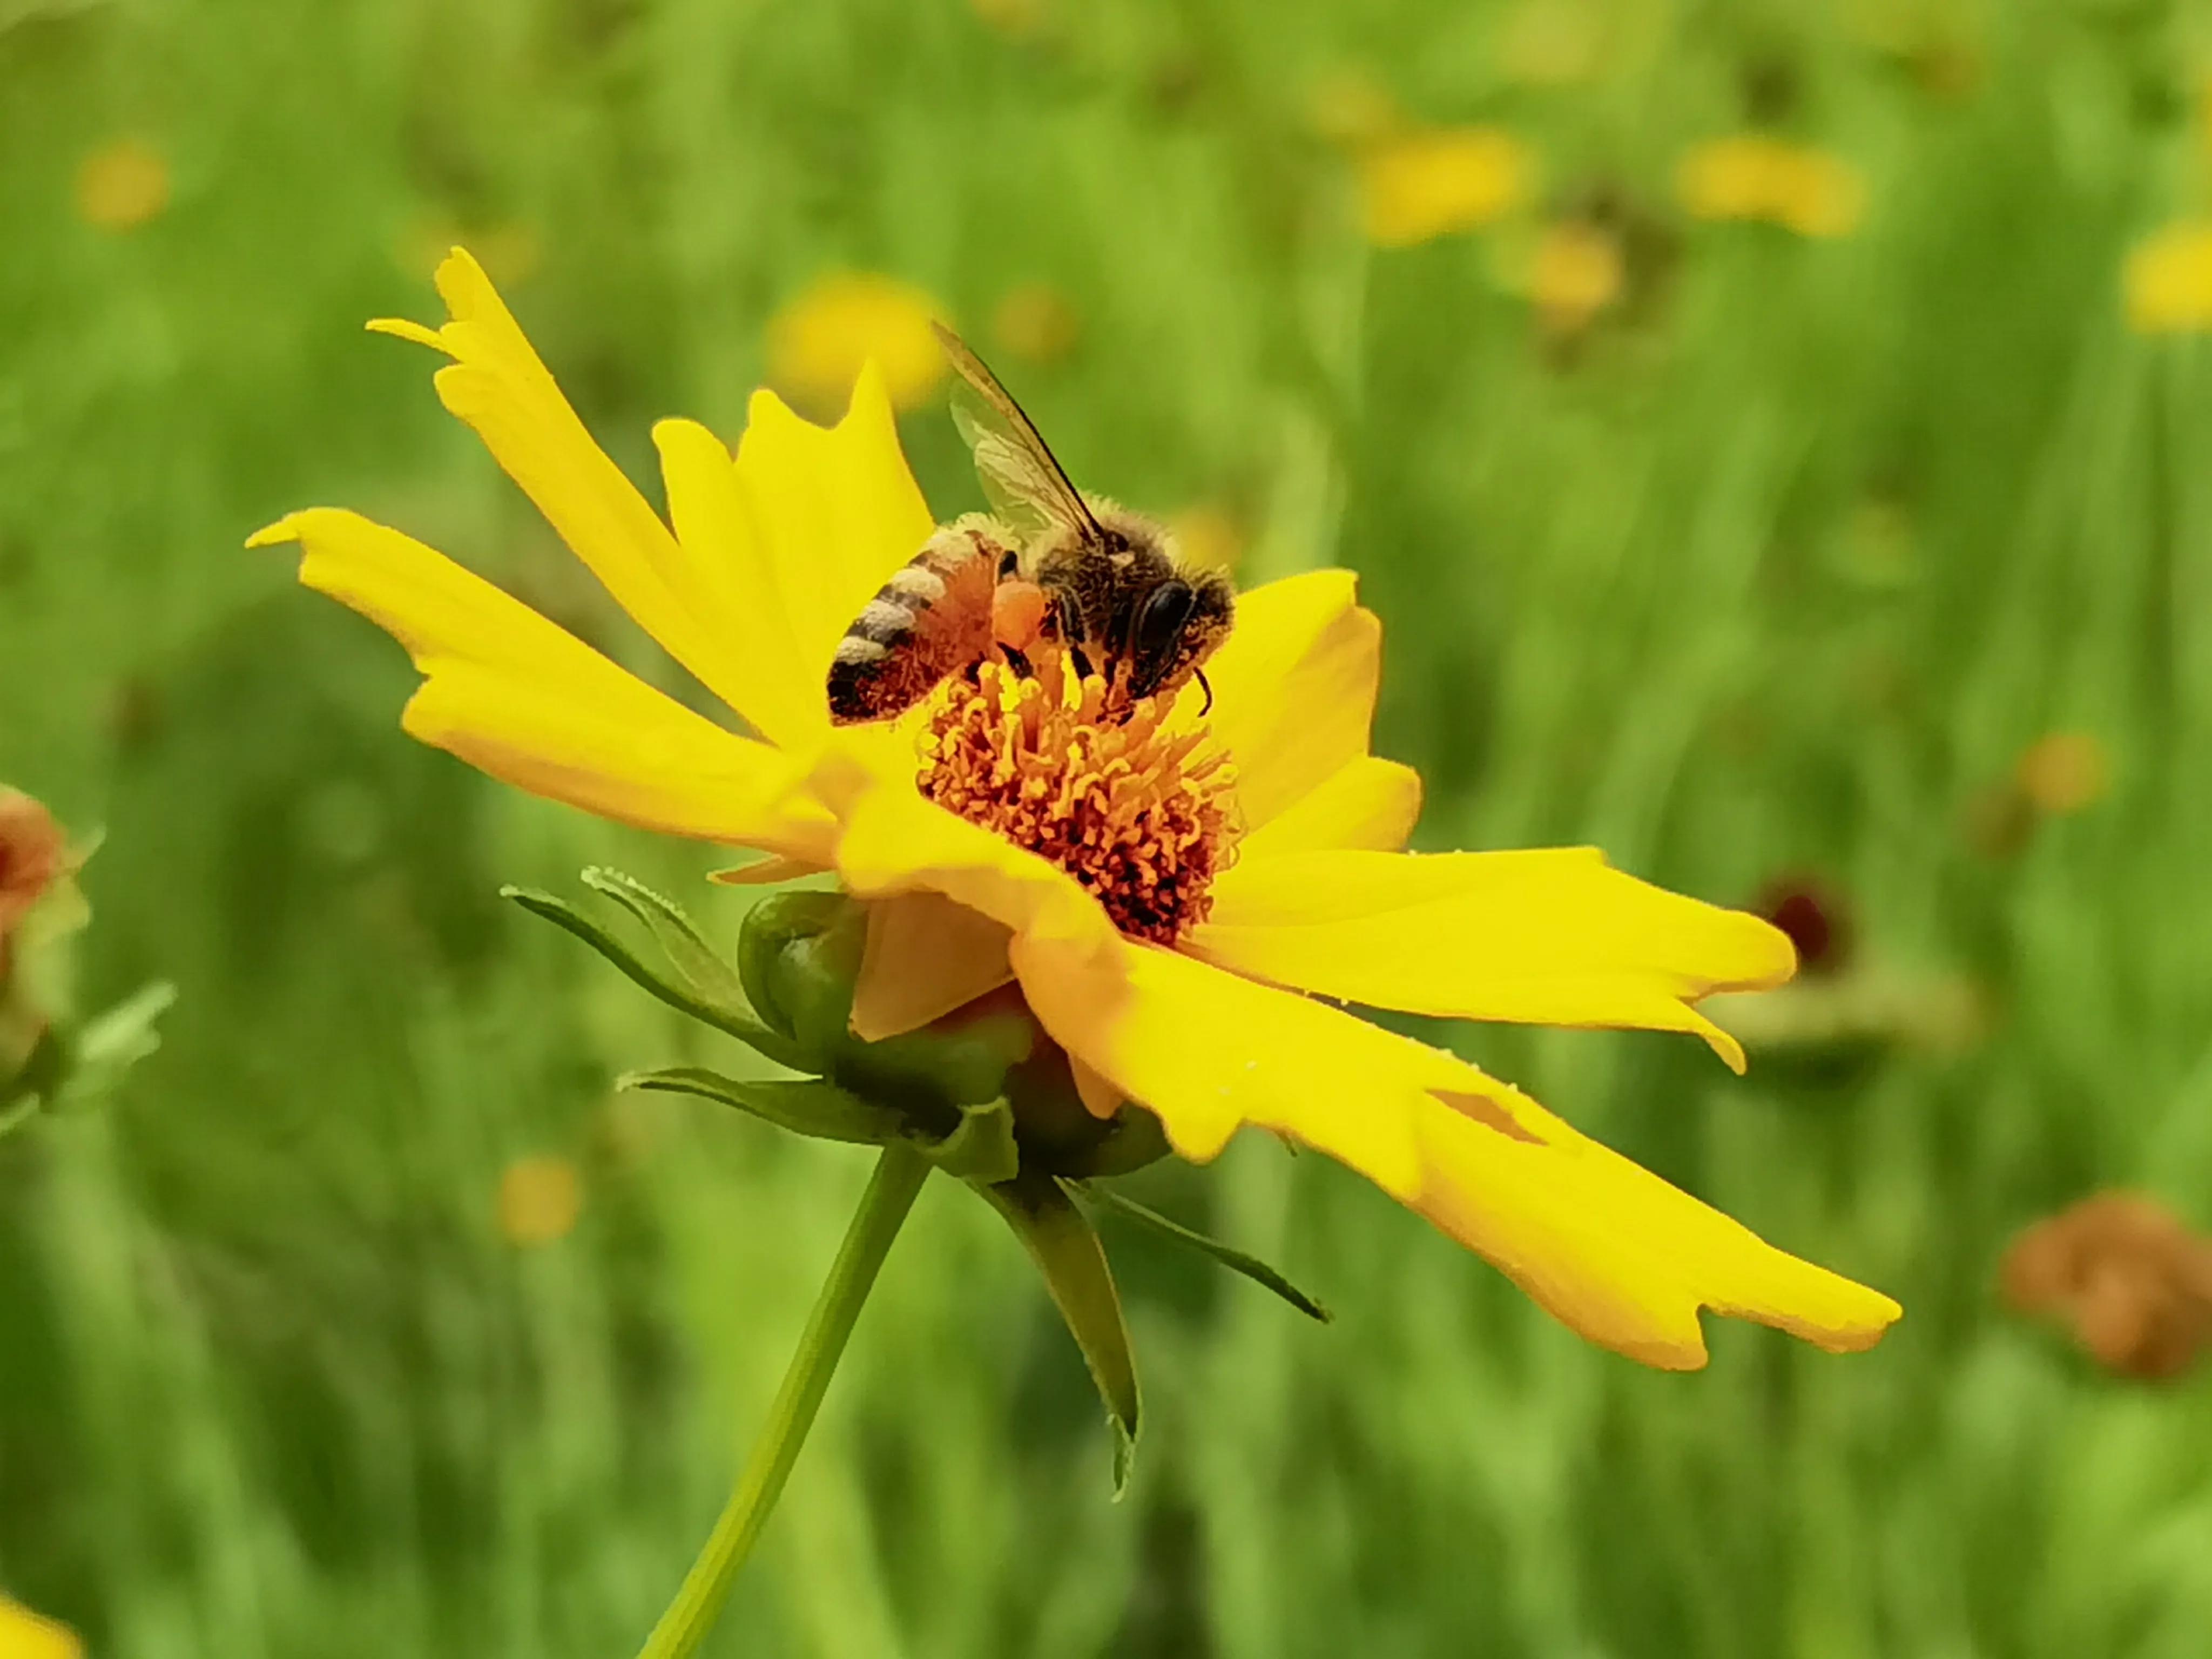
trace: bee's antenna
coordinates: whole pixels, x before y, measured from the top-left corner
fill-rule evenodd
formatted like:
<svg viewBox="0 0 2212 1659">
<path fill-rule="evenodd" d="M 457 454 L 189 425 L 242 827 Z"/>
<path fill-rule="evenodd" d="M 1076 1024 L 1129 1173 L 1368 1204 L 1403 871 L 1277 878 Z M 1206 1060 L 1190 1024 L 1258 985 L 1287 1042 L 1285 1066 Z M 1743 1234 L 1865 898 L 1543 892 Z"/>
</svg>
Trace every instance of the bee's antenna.
<svg viewBox="0 0 2212 1659">
<path fill-rule="evenodd" d="M 1210 714 L 1214 701 L 1214 695 L 1202 667 L 1194 668 L 1194 675 L 1205 693 L 1205 702 L 1200 712 L 1201 719 Z"/>
</svg>

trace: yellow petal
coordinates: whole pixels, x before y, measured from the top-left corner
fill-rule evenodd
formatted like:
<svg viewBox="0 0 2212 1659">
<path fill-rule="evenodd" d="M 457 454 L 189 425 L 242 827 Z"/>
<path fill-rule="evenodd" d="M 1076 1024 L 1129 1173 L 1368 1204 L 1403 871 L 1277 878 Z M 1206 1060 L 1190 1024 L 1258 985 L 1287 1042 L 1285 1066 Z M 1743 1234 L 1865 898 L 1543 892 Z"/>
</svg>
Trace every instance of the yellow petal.
<svg viewBox="0 0 2212 1659">
<path fill-rule="evenodd" d="M 1201 1161 L 1215 1156 L 1239 1127 L 1248 1122 L 1288 1133 L 1340 1159 L 1404 1200 L 1420 1189 L 1420 1153 L 1414 1126 L 1431 1089 L 1463 1085 L 1468 1068 L 1449 1056 L 1313 1000 L 1258 985 L 1172 952 L 1116 939 L 1107 951 L 1083 951 L 1060 941 L 1017 935 L 1010 953 L 1025 997 L 1049 1035 L 1126 1096 L 1157 1113 L 1178 1153 Z"/>
<path fill-rule="evenodd" d="M 1008 931 L 1003 925 L 934 892 L 915 892 L 877 900 L 869 906 L 866 939 L 851 1018 L 852 1030 L 862 1041 L 878 1042 L 916 1030 L 1007 982 L 1012 976 L 1007 957 Z"/>
<path fill-rule="evenodd" d="M 1341 850 L 1243 857 L 1214 882 L 1211 916 L 1186 942 L 1191 954 L 1255 979 L 1374 1006 L 1439 1016 L 1563 1025 L 1630 1027 L 1697 1032 L 1740 1072 L 1741 1046 L 1691 1005 L 1712 991 L 1768 988 L 1794 972 L 1795 955 L 1785 935 L 1760 919 L 1670 893 L 1609 868 L 1595 848 L 1424 855 Z"/>
<path fill-rule="evenodd" d="M 1256 831 L 1366 751 L 1379 675 L 1380 623 L 1354 601 L 1356 578 L 1347 570 L 1322 570 L 1279 580 L 1239 596 L 1232 633 L 1206 668 L 1217 697 L 1211 726 L 1237 766 L 1239 805 L 1248 830 Z"/>
<path fill-rule="evenodd" d="M 464 250 L 455 249 L 438 269 L 437 285 L 453 319 L 434 331 L 412 324 L 379 320 L 371 328 L 435 346 L 455 360 L 434 378 L 446 408 L 476 430 L 500 463 L 622 606 L 656 640 L 717 695 L 738 708 L 745 696 L 749 676 L 726 646 L 715 592 L 700 582 L 667 527 L 585 428 L 481 268 Z"/>
<path fill-rule="evenodd" d="M 781 599 L 795 661 L 803 666 L 806 688 L 818 702 L 835 646 L 880 586 L 924 545 L 935 526 L 929 509 L 905 462 L 883 375 L 871 364 L 854 385 L 848 415 L 836 428 L 823 428 L 802 420 L 769 390 L 756 392 L 734 466 L 757 550 L 775 572 L 768 583 Z"/>
<path fill-rule="evenodd" d="M 739 484 L 733 455 L 718 436 L 693 421 L 664 419 L 653 428 L 672 520 L 696 585 L 701 611 L 715 618 L 733 682 L 726 696 L 761 734 L 783 748 L 802 749 L 829 728 L 823 665 L 803 657 L 793 632 L 793 611 L 784 582 L 801 574 L 775 556 Z"/>
<path fill-rule="evenodd" d="M 349 512 L 324 508 L 297 513 L 258 533 L 250 544 L 301 544 L 301 580 L 386 627 L 406 648 L 426 678 L 402 719 L 410 732 L 521 787 L 605 816 L 652 829 L 827 861 L 833 823 L 821 806 L 795 792 L 798 774 L 775 750 L 720 728 L 641 681 L 501 591 L 424 544 Z"/>
<path fill-rule="evenodd" d="M 0 1595 L 0 1659 L 82 1659 L 83 1646 L 76 1632 L 64 1625 L 44 1617 L 3 1595 Z"/>
<path fill-rule="evenodd" d="M 1400 763 L 1364 755 L 1351 761 L 1238 843 L 1239 861 L 1308 850 L 1358 848 L 1395 852 L 1405 845 L 1419 815 L 1424 786 L 1418 772 Z"/>
<path fill-rule="evenodd" d="M 848 890 L 867 899 L 928 891 L 942 895 L 1014 932 L 1051 939 L 1083 957 L 1114 949 L 1120 939 L 1094 898 L 1056 866 L 924 799 L 908 783 L 840 781 L 823 768 L 809 781 L 813 792 L 828 799 L 844 825 L 836 852 L 836 867 Z"/>
<path fill-rule="evenodd" d="M 1124 941 L 1110 957 L 1018 938 L 1011 951 L 1025 997 L 1046 1029 L 1082 1066 L 1158 1115 L 1178 1153 L 1204 1160 L 1248 1121 L 1291 1135 L 1343 1160 L 1503 1268 L 1547 1309 L 1586 1337 L 1649 1364 L 1681 1369 L 1704 1363 L 1699 1307 L 1761 1321 L 1838 1351 L 1869 1346 L 1899 1311 L 1888 1298 L 1773 1249 L 1751 1232 L 1578 1133 L 1522 1095 L 1460 1060 L 1305 998 L 1254 984 L 1183 957 Z"/>
<path fill-rule="evenodd" d="M 1501 1133 L 1476 1115 L 1441 1103 L 1422 1114 L 1418 1131 L 1425 1173 L 1417 1207 L 1445 1232 L 1490 1260 L 1556 1317 L 1589 1339 L 1648 1364 L 1674 1370 L 1698 1369 L 1706 1359 L 1699 1308 L 1776 1327 L 1835 1352 L 1871 1346 L 1902 1311 L 1889 1297 L 1777 1249 L 1747 1229 L 1569 1127 L 1520 1096 L 1513 1111 L 1519 1134 Z"/>
</svg>

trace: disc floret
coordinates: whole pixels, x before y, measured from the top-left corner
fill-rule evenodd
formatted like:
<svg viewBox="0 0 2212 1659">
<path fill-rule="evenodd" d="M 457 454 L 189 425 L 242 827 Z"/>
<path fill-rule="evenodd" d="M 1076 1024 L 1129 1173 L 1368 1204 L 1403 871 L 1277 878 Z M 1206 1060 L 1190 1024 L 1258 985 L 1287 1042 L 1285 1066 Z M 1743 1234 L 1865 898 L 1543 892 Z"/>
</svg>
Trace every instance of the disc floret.
<svg viewBox="0 0 2212 1659">
<path fill-rule="evenodd" d="M 930 708 L 917 783 L 925 797 L 1057 865 L 1093 895 L 1123 934 L 1169 946 L 1206 917 L 1212 878 L 1231 860 L 1236 836 L 1232 767 L 1203 726 L 1171 723 L 1170 696 L 1121 702 L 1097 674 L 1078 677 L 1048 643 L 1034 651 L 1029 676 L 993 659 L 939 689 Z"/>
</svg>

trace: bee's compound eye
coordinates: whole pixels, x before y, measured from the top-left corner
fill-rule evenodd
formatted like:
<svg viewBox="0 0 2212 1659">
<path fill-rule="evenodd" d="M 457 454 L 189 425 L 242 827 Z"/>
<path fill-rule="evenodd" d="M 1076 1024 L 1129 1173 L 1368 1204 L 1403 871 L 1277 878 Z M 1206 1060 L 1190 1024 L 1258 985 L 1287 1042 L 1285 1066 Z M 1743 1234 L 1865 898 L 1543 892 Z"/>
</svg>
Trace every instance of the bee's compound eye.
<svg viewBox="0 0 2212 1659">
<path fill-rule="evenodd" d="M 1146 666 L 1158 662 L 1163 669 L 1194 607 L 1196 595 L 1190 585 L 1176 578 L 1162 583 L 1146 597 L 1133 624 L 1131 643 L 1133 654 Z"/>
</svg>

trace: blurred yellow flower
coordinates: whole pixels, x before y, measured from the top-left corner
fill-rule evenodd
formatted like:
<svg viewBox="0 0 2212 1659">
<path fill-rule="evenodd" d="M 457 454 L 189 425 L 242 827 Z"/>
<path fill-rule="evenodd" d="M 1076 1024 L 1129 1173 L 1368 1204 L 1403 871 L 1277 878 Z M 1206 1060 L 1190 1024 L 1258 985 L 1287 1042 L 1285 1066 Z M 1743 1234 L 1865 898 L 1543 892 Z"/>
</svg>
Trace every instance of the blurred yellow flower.
<svg viewBox="0 0 2212 1659">
<path fill-rule="evenodd" d="M 1748 220 L 1771 222 L 1808 237 L 1838 237 L 1851 232 L 1863 217 L 1867 196 L 1863 177 L 1849 162 L 1826 151 L 1750 132 L 1710 141 L 1692 148 L 1677 169 L 1680 199 L 1694 216 L 1711 220 Z"/>
<path fill-rule="evenodd" d="M 2212 331 L 2212 222 L 2183 222 L 2167 225 L 2137 244 L 2127 258 L 2124 279 L 2126 313 L 2130 328 L 2145 334 Z"/>
<path fill-rule="evenodd" d="M 156 217 L 170 200 L 171 181 L 168 165 L 161 153 L 143 139 L 126 137 L 114 139 L 88 154 L 79 165 L 76 179 L 76 201 L 81 217 L 98 228 L 113 231 L 128 230 Z"/>
<path fill-rule="evenodd" d="M 497 1217 L 501 1232 L 511 1243 L 526 1248 L 545 1245 L 563 1238 L 574 1229 L 581 1208 L 581 1182 L 574 1164 L 564 1157 L 536 1154 L 514 1160 L 502 1173 L 497 1193 Z"/>
<path fill-rule="evenodd" d="M 1625 282 L 1625 258 L 1619 237 L 1607 229 L 1583 220 L 1560 220 L 1546 228 L 1530 252 L 1526 279 L 1528 295 L 1547 327 L 1559 333 L 1574 333 L 1620 298 Z"/>
<path fill-rule="evenodd" d="M 81 1640 L 68 1626 L 41 1616 L 0 1594 L 0 1659 L 81 1659 L 84 1650 Z"/>
<path fill-rule="evenodd" d="M 1869 1346 L 1900 1311 L 1887 1297 L 1783 1253 L 1459 1058 L 1357 1018 L 1346 1003 L 1447 1018 L 1694 1032 L 1738 1067 L 1741 1046 L 1695 1006 L 1711 992 L 1777 985 L 1795 966 L 1788 939 L 1764 921 L 1668 893 L 1609 868 L 1595 848 L 1405 854 L 1421 794 L 1416 773 L 1368 752 L 1382 633 L 1346 570 L 1318 570 L 1247 591 L 1201 687 L 1108 712 L 1103 684 L 1039 641 L 1028 678 L 993 660 L 948 681 L 897 723 L 832 726 L 824 678 L 851 620 L 933 532 L 933 518 L 901 453 L 884 374 L 865 369 L 838 425 L 814 427 L 763 390 L 737 448 L 692 421 L 656 426 L 670 516 L 665 520 L 593 442 L 478 266 L 458 252 L 439 273 L 452 321 L 373 325 L 448 355 L 438 389 L 629 613 L 759 734 L 745 737 L 697 714 L 428 546 L 341 508 L 296 512 L 252 540 L 302 544 L 301 578 L 392 631 L 425 677 L 402 716 L 405 730 L 519 787 L 636 826 L 767 852 L 778 872 L 825 871 L 870 908 L 851 1025 L 866 1040 L 910 1031 L 1011 981 L 1066 1058 L 1086 1104 L 1103 1116 L 1134 1102 L 1186 1158 L 1211 1160 L 1244 1125 L 1272 1130 L 1335 1157 L 1499 1267 L 1545 1308 L 1591 1340 L 1658 1367 L 1703 1364 L 1702 1309 L 1765 1322 L 1836 1352 Z"/>
<path fill-rule="evenodd" d="M 913 285 L 878 273 L 839 272 L 820 276 L 781 308 L 769 322 L 767 332 L 768 376 L 770 383 L 801 405 L 817 410 L 834 409 L 846 400 L 864 365 L 872 362 L 879 369 L 894 407 L 910 410 L 926 401 L 944 379 L 947 365 L 930 325 L 947 313 L 929 294 Z"/>
<path fill-rule="evenodd" d="M 1073 306 L 1057 289 L 1044 283 L 1027 283 L 1012 287 L 1002 296 L 992 314 L 993 338 L 1002 350 L 1024 361 L 1042 364 L 1060 361 L 1073 349 L 1080 336 L 1082 324 Z"/>
<path fill-rule="evenodd" d="M 1595 0 L 1524 0 L 1504 18 L 1498 44 L 1498 64 L 1509 76 L 1529 84 L 1562 86 L 1589 81 L 1598 71 L 1607 43 L 1606 21 Z"/>
<path fill-rule="evenodd" d="M 1526 201 L 1536 171 L 1534 157 L 1521 140 L 1498 128 L 1478 126 L 1419 131 L 1384 139 L 1364 151 L 1360 173 L 1365 230 L 1371 241 L 1382 246 L 1407 246 L 1494 222 Z"/>
<path fill-rule="evenodd" d="M 2089 732 L 2073 731 L 2051 732 L 2032 744 L 2021 757 L 2015 771 L 2019 786 L 2030 802 L 2046 813 L 2063 816 L 2083 810 L 2102 799 L 2109 788 L 2111 769 L 2106 751 L 2096 738 Z"/>
<path fill-rule="evenodd" d="M 1216 503 L 1198 502 L 1169 516 L 1168 526 L 1183 558 L 1206 568 L 1233 571 L 1243 556 L 1246 538 L 1242 525 L 1226 508 Z"/>
</svg>

